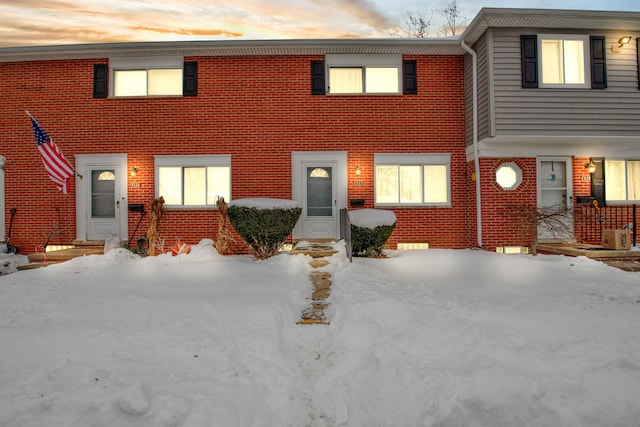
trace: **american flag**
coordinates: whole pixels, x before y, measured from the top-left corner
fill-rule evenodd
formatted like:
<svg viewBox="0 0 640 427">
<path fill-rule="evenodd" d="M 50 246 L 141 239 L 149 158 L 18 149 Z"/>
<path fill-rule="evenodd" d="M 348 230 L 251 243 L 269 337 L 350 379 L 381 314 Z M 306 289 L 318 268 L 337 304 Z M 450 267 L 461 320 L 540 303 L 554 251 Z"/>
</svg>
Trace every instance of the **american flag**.
<svg viewBox="0 0 640 427">
<path fill-rule="evenodd" d="M 40 153 L 42 161 L 49 176 L 59 190 L 66 194 L 69 192 L 70 185 L 69 178 L 75 175 L 75 170 L 65 158 L 57 146 L 35 120 L 30 116 L 38 149 Z"/>
</svg>

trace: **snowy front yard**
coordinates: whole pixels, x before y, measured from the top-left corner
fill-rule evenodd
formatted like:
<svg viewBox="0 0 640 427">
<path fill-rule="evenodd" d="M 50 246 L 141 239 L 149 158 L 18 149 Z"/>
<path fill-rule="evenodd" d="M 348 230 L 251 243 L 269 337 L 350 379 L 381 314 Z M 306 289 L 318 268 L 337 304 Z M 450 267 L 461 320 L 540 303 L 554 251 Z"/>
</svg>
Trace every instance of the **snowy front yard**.
<svg viewBox="0 0 640 427">
<path fill-rule="evenodd" d="M 636 426 L 640 416 L 640 273 L 627 273 L 587 259 L 556 256 L 514 256 L 467 250 L 388 251 L 389 259 L 357 259 L 348 264 L 342 250 L 325 269 L 333 273 L 329 325 L 296 325 L 311 289 L 308 257 L 280 255 L 263 262 L 247 257 L 221 257 L 205 244 L 195 247 L 189 255 L 138 258 L 123 250 L 82 258 L 45 268 L 0 276 L 0 426 L 131 427 L 181 426 L 194 427 L 409 426 Z"/>
</svg>

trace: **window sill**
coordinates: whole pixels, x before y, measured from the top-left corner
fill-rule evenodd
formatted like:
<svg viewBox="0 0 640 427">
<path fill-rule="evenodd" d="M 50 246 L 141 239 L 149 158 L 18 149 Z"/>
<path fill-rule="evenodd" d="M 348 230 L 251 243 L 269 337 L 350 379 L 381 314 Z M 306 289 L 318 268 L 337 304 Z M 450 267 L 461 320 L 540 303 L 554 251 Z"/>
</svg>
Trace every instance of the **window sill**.
<svg viewBox="0 0 640 427">
<path fill-rule="evenodd" d="M 606 200 L 605 202 L 605 206 L 631 206 L 640 204 L 640 200 L 633 200 L 629 201 L 621 200 Z"/>
<path fill-rule="evenodd" d="M 374 207 L 379 208 L 450 208 L 453 206 L 449 203 L 445 203 L 415 204 L 390 204 L 374 203 Z"/>
<path fill-rule="evenodd" d="M 213 205 L 195 205 L 191 206 L 175 205 L 165 205 L 165 210 L 185 211 L 190 210 L 217 210 L 217 206 Z"/>
<path fill-rule="evenodd" d="M 111 95 L 113 96 L 108 96 L 108 99 L 155 99 L 159 98 L 163 99 L 168 98 L 183 98 L 186 96 L 182 95 L 146 95 L 124 96 L 115 96 Z"/>
<path fill-rule="evenodd" d="M 403 93 L 330 93 L 329 92 L 325 93 L 326 96 L 335 97 L 345 96 L 346 97 L 359 97 L 357 96 L 366 97 L 377 96 L 388 97 L 403 96 Z"/>
</svg>

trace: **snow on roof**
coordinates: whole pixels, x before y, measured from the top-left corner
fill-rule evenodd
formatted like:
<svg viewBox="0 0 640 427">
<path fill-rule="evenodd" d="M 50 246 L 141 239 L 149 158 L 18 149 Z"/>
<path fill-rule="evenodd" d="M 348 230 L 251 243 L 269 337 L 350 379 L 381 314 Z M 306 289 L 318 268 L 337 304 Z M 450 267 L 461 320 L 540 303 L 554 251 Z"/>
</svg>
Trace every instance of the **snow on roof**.
<svg viewBox="0 0 640 427">
<path fill-rule="evenodd" d="M 393 225 L 396 223 L 396 216 L 391 210 L 371 209 L 367 208 L 367 209 L 354 210 L 349 212 L 349 219 L 352 224 L 360 227 L 373 229 L 378 226 Z"/>
<path fill-rule="evenodd" d="M 290 200 L 285 199 L 269 198 L 244 198 L 231 201 L 228 205 L 242 207 L 255 208 L 263 210 L 272 209 L 291 209 L 299 207 L 298 202 Z"/>
</svg>

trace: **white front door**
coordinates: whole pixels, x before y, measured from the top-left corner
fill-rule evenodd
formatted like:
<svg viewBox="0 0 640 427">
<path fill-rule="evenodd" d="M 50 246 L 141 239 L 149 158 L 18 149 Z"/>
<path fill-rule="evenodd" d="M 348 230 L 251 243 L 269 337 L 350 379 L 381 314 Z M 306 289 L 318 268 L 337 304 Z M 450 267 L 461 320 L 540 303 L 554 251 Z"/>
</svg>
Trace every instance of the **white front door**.
<svg viewBox="0 0 640 427">
<path fill-rule="evenodd" d="M 125 199 L 120 196 L 118 181 L 122 178 L 119 167 L 112 165 L 110 166 L 89 166 L 88 173 L 90 180 L 89 184 L 88 207 L 87 211 L 88 217 L 88 240 L 103 240 L 114 235 L 119 235 L 120 225 L 120 209 L 126 209 L 123 203 Z"/>
<path fill-rule="evenodd" d="M 127 210 L 126 173 L 126 155 L 97 155 L 95 156 L 77 156 L 76 164 L 83 175 L 82 179 L 76 177 L 77 189 L 77 202 L 78 240 L 103 240 L 115 235 L 126 241 L 128 214 Z"/>
<path fill-rule="evenodd" d="M 326 162 L 320 163 L 303 163 L 303 169 L 305 176 L 305 181 L 303 185 L 303 211 L 302 215 L 303 225 L 303 235 L 307 238 L 336 238 L 336 234 L 338 213 L 337 211 L 336 186 L 335 180 L 337 164 L 334 162 Z"/>
<path fill-rule="evenodd" d="M 574 236 L 572 211 L 573 203 L 572 174 L 572 163 L 570 157 L 556 157 L 552 158 L 538 158 L 537 167 L 538 208 L 540 213 L 544 212 L 548 219 L 538 226 L 538 239 L 542 241 L 574 241 Z"/>
<path fill-rule="evenodd" d="M 299 202 L 302 209 L 301 217 L 294 231 L 294 238 L 301 239 L 338 239 L 340 232 L 340 209 L 346 208 L 346 164 L 347 156 L 345 152 L 304 152 L 293 154 L 293 199 Z"/>
</svg>

